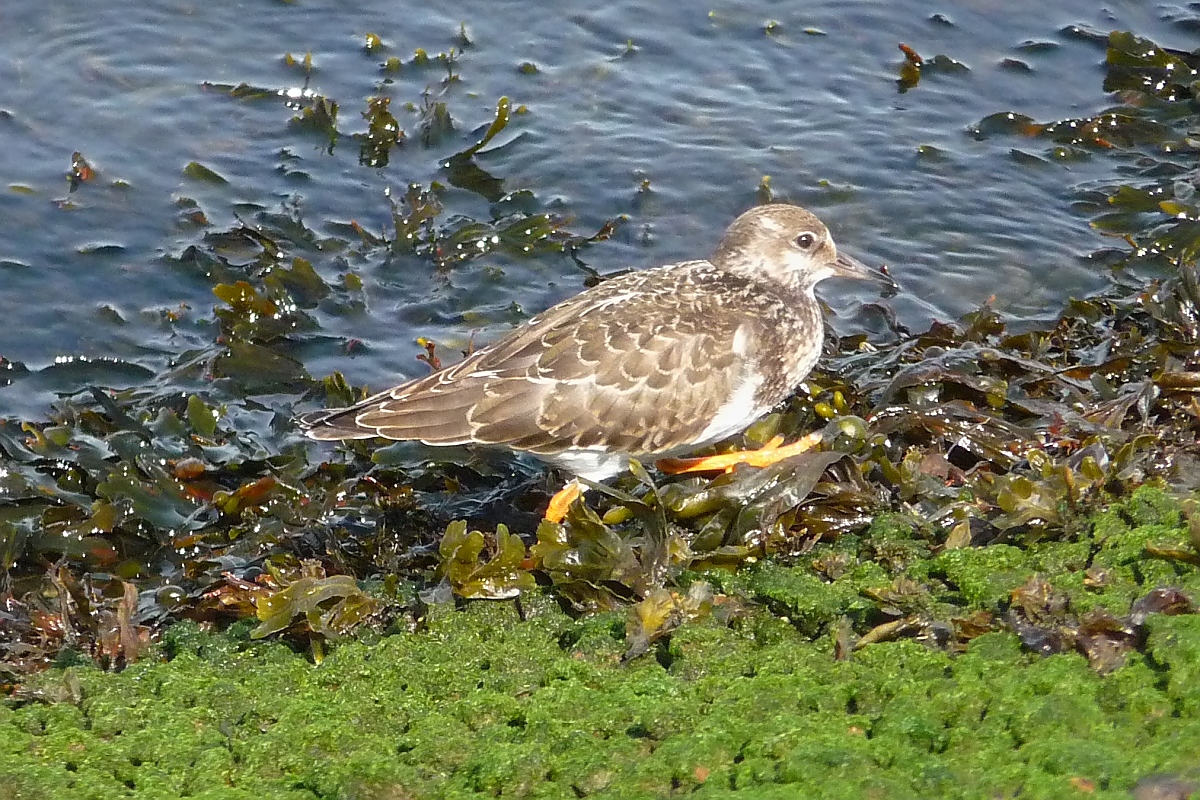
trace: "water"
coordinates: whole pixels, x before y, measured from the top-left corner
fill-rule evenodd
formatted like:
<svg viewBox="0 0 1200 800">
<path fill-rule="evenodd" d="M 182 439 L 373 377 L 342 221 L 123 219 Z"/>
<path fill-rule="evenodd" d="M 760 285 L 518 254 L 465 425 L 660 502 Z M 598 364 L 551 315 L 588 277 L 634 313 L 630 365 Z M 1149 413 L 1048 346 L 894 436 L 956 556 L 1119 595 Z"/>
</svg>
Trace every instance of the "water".
<svg viewBox="0 0 1200 800">
<path fill-rule="evenodd" d="M 491 120 L 500 95 L 526 108 L 478 161 L 511 192 L 530 190 L 534 206 L 573 217 L 572 230 L 591 232 L 621 213 L 631 217 L 614 238 L 582 252 L 589 268 L 603 272 L 707 255 L 727 222 L 751 204 L 764 174 L 778 198 L 798 201 L 821 213 L 843 247 L 868 263 L 887 263 L 905 290 L 890 302 L 901 322 L 915 329 L 965 312 L 988 300 L 1011 320 L 1051 316 L 1066 298 L 1099 290 L 1107 278 L 1084 258 L 1107 243 L 1070 209 L 1079 187 L 1114 174 L 1106 154 L 1057 163 L 1045 142 L 1004 137 L 975 140 L 967 130 L 986 115 L 1013 110 L 1043 121 L 1094 115 L 1111 104 L 1101 87 L 1104 46 L 1071 30 L 1129 29 L 1183 50 L 1197 47 L 1194 10 L 1129 2 L 1020 3 L 824 2 L 800 6 L 763 2 L 566 4 L 555 9 L 471 1 L 434 11 L 413 2 L 335 2 L 206 4 L 101 0 L 84 6 L 7 0 L 0 13 L 0 357 L 42 373 L 0 389 L 0 416 L 39 418 L 58 392 L 95 384 L 130 385 L 162 372 L 172 356 L 213 337 L 211 281 L 168 260 L 205 233 L 188 221 L 188 201 L 198 203 L 216 230 L 290 207 L 318 234 L 345 237 L 348 221 L 382 233 L 390 218 L 385 192 L 446 178 L 439 161 L 473 142 Z M 414 337 L 433 336 L 452 349 L 476 334 L 482 341 L 582 287 L 586 273 L 565 256 L 481 258 L 440 274 L 417 261 L 316 251 L 313 263 L 329 281 L 351 268 L 364 279 L 364 308 L 355 314 L 325 304 L 315 311 L 323 332 L 303 354 L 312 375 L 342 370 L 351 382 L 381 388 L 403 375 L 421 374 Z M 389 54 L 409 62 L 416 47 L 435 53 L 461 48 L 444 98 L 457 126 L 454 134 L 426 148 L 415 140 L 416 116 L 402 109 L 447 75 L 439 64 L 387 73 L 379 67 Z M 236 99 L 207 85 L 243 83 L 279 91 L 306 88 L 339 102 L 339 138 L 334 144 L 296 126 L 284 98 Z M 411 140 L 382 169 L 362 166 L 351 134 L 363 132 L 367 97 L 386 95 Z M 878 329 L 869 287 L 836 284 L 824 289 L 840 333 Z M 945 62 L 905 93 L 898 91 L 899 42 Z M 442 198 L 452 212 L 488 219 L 489 203 L 477 195 L 452 187 Z M 69 194 L 65 175 L 77 150 L 97 168 L 99 177 Z M 185 176 L 186 164 L 198 162 L 226 179 L 222 184 Z M 390 48 L 382 54 L 363 50 L 366 33 L 377 33 Z M 311 77 L 283 59 L 313 57 Z M 344 344 L 353 337 L 364 344 L 350 357 Z"/>
</svg>

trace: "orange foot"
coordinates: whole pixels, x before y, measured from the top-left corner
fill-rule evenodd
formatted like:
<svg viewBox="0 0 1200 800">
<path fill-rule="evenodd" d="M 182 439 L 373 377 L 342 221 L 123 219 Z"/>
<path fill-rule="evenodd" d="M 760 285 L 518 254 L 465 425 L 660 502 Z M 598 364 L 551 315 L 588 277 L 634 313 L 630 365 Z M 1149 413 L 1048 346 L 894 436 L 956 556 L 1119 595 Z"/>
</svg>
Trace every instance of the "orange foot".
<svg viewBox="0 0 1200 800">
<path fill-rule="evenodd" d="M 582 489 L 577 481 L 571 481 L 553 496 L 543 518 L 551 522 L 557 523 L 563 520 L 571 504 L 582 495 Z"/>
<path fill-rule="evenodd" d="M 657 469 L 668 474 L 714 471 L 731 471 L 737 464 L 744 463 L 757 467 L 765 467 L 814 448 L 822 439 L 821 432 L 813 432 L 788 445 L 782 447 L 783 437 L 778 435 L 757 450 L 743 450 L 703 457 L 682 459 L 674 458 L 662 459 L 656 462 Z"/>
</svg>

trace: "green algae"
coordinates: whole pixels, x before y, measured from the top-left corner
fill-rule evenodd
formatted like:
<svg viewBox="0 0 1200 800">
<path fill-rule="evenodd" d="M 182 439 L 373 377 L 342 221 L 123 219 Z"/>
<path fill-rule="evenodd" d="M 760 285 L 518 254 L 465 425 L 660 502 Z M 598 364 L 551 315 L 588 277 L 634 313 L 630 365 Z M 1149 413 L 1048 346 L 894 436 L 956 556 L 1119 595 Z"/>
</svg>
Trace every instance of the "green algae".
<svg viewBox="0 0 1200 800">
<path fill-rule="evenodd" d="M 938 556 L 929 566 L 932 573 L 942 575 L 949 586 L 957 588 L 968 604 L 990 608 L 996 607 L 1033 574 L 1027 554 L 1020 549 L 1009 545 L 998 544 L 982 548 L 949 550 Z"/>
<path fill-rule="evenodd" d="M 319 665 L 282 643 L 256 640 L 250 620 L 215 634 L 187 622 L 169 627 L 153 656 L 114 674 L 83 666 L 47 671 L 12 695 L 0 713 L 0 797 L 102 798 L 115 797 L 659 797 L 667 795 L 845 798 L 1063 797 L 1086 785 L 1094 798 L 1123 797 L 1142 778 L 1163 772 L 1196 778 L 1193 755 L 1200 749 L 1200 615 L 1146 612 L 1128 617 L 1146 642 L 1101 671 L 1082 646 L 1030 651 L 1029 628 L 1086 631 L 1073 614 L 1108 596 L 1108 612 L 1123 613 L 1163 575 L 1146 565 L 1167 565 L 1167 586 L 1195 584 L 1195 565 L 1147 556 L 1146 546 L 1188 537 L 1179 504 L 1161 491 L 1144 486 L 1128 499 L 1096 514 L 1073 541 L 964 547 L 884 566 L 869 559 L 885 543 L 916 553 L 928 546 L 922 529 L 894 516 L 813 556 L 825 568 L 837 552 L 845 558 L 833 579 L 812 565 L 766 563 L 735 573 L 708 572 L 725 599 L 709 613 L 676 629 L 641 658 L 624 658 L 627 615 L 616 610 L 575 619 L 542 593 L 526 592 L 517 600 L 429 606 L 417 629 L 333 644 Z M 957 653 L 914 638 L 880 642 L 846 652 L 827 637 L 844 617 L 868 624 L 898 602 L 890 569 L 928 590 L 922 613 L 950 618 L 977 612 L 1024 615 L 1016 629 L 979 632 Z M 1107 583 L 1069 581 L 1102 561 L 1109 564 Z"/>
<path fill-rule="evenodd" d="M 1200 618 L 1193 615 L 1185 617 L 1167 617 L 1155 618 L 1148 624 L 1149 636 L 1147 646 L 1150 656 L 1165 672 L 1165 693 L 1173 704 L 1173 711 L 1181 717 L 1192 717 L 1200 712 L 1200 623 Z"/>
<path fill-rule="evenodd" d="M 842 580 L 827 583 L 804 568 L 791 568 L 768 565 L 752 574 L 747 587 L 756 600 L 764 603 L 777 614 L 794 624 L 801 633 L 811 637 L 819 634 L 827 625 L 845 615 L 863 609 L 869 603 L 850 581 Z"/>
<path fill-rule="evenodd" d="M 1101 677 L 1078 654 L 1032 656 L 1011 633 L 985 633 L 957 656 L 910 641 L 884 642 L 839 661 L 799 631 L 760 638 L 755 621 L 768 613 L 749 609 L 736 625 L 712 617 L 676 630 L 665 652 L 622 664 L 616 616 L 573 620 L 548 599 L 533 598 L 431 608 L 424 630 L 337 645 L 319 666 L 281 644 L 253 641 L 243 625 L 216 635 L 184 622 L 168 630 L 159 656 L 112 675 L 87 667 L 47 672 L 37 682 L 45 694 L 0 708 L 0 791 L 5 798 L 212 797 L 657 797 L 686 792 L 699 796 L 914 797 L 1067 797 L 1074 780 L 1091 781 L 1097 798 L 1122 797 L 1142 777 L 1158 771 L 1187 773 L 1200 746 L 1200 704 L 1195 665 L 1200 662 L 1200 616 L 1150 617 L 1149 654 Z"/>
</svg>

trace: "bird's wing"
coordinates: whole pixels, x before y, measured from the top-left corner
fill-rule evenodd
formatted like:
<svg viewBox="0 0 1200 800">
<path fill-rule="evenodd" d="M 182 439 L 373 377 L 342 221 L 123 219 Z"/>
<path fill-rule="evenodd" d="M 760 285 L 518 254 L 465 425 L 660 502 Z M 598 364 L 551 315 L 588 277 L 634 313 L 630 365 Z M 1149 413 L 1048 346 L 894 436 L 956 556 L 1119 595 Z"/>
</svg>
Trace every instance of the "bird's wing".
<svg viewBox="0 0 1200 800">
<path fill-rule="evenodd" d="M 613 278 L 539 315 L 506 337 L 474 353 L 458 364 L 376 395 L 351 408 L 313 414 L 302 420 L 312 436 L 332 439 L 376 436 L 441 445 L 473 443 L 495 444 L 540 454 L 554 454 L 569 448 L 603 447 L 629 453 L 658 453 L 698 442 L 729 401 L 750 405 L 756 387 L 742 356 L 754 353 L 770 314 L 755 314 L 756 299 L 742 279 L 717 271 L 703 261 Z M 729 306 L 747 306 L 746 313 L 729 314 Z"/>
</svg>

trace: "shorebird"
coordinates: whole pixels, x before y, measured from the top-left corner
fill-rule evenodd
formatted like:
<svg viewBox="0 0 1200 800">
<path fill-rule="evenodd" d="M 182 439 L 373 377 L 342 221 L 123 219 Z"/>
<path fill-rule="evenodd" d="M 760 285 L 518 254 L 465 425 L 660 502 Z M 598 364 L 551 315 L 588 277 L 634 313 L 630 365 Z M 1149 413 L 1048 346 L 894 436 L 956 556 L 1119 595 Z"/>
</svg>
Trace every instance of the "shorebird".
<svg viewBox="0 0 1200 800">
<path fill-rule="evenodd" d="M 789 397 L 817 363 L 824 340 L 824 321 L 813 291 L 819 282 L 834 276 L 874 280 L 894 288 L 891 278 L 838 251 L 826 226 L 811 212 L 791 204 L 768 204 L 746 211 L 729 226 L 709 259 L 680 262 L 611 278 L 542 312 L 508 334 L 450 366 L 376 394 L 352 406 L 303 414 L 299 426 L 314 440 L 377 438 L 419 441 L 431 446 L 484 445 L 529 453 L 589 482 L 605 480 L 626 469 L 631 458 L 655 460 L 667 472 L 724 469 L 741 462 L 763 466 L 811 447 L 811 436 L 784 447 L 776 439 L 762 449 L 694 459 L 676 458 L 739 432 Z M 582 489 L 574 480 L 551 500 L 546 517 L 558 522 Z"/>
</svg>

